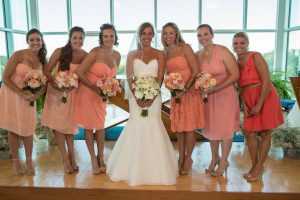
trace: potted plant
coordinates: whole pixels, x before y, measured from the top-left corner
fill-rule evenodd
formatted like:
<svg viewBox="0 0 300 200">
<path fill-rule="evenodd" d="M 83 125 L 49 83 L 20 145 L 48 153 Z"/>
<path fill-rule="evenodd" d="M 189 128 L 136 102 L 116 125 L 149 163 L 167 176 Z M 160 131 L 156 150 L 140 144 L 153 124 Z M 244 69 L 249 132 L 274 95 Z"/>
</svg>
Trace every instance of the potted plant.
<svg viewBox="0 0 300 200">
<path fill-rule="evenodd" d="M 10 158 L 9 148 L 8 143 L 8 134 L 7 130 L 0 128 L 0 159 L 6 159 Z"/>
<path fill-rule="evenodd" d="M 298 127 L 291 127 L 287 124 L 278 128 L 272 132 L 272 143 L 274 147 L 281 147 L 283 150 L 285 156 L 288 157 L 293 158 L 300 159 L 300 128 Z"/>
<path fill-rule="evenodd" d="M 279 71 L 274 71 L 270 73 L 271 79 L 272 82 L 281 100 L 282 99 L 286 99 L 288 100 L 293 99 L 293 92 L 291 88 L 291 84 L 290 84 L 289 80 L 284 79 L 285 72 Z"/>
</svg>

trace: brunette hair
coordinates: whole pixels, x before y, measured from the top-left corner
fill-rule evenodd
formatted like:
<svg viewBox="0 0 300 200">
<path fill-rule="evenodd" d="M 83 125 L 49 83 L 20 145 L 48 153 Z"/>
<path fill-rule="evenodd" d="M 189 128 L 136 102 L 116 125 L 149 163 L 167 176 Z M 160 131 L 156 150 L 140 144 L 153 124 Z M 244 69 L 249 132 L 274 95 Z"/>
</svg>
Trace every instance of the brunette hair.
<svg viewBox="0 0 300 200">
<path fill-rule="evenodd" d="M 59 70 L 61 71 L 65 71 L 70 70 L 70 64 L 72 60 L 73 56 L 73 50 L 71 46 L 71 39 L 74 32 L 81 32 L 85 37 L 85 33 L 83 28 L 76 26 L 72 28 L 71 28 L 69 32 L 69 36 L 68 43 L 63 47 L 62 48 L 60 56 L 58 60 L 59 62 Z"/>
<path fill-rule="evenodd" d="M 30 41 L 29 40 L 29 36 L 36 33 L 37 35 L 38 33 L 41 37 L 42 42 L 42 46 L 38 53 L 38 55 L 39 59 L 43 66 L 44 65 L 46 64 L 46 59 L 47 51 L 45 43 L 43 39 L 43 35 L 38 29 L 34 28 L 30 30 L 29 30 L 26 35 L 26 42 Z"/>
<path fill-rule="evenodd" d="M 118 40 L 118 38 L 116 30 L 114 26 L 114 25 L 106 23 L 106 24 L 101 25 L 100 29 L 99 38 L 99 42 L 100 46 L 103 45 L 103 31 L 107 29 L 112 29 L 113 31 L 115 36 L 115 40 L 114 45 L 117 46 L 119 45 Z"/>
</svg>

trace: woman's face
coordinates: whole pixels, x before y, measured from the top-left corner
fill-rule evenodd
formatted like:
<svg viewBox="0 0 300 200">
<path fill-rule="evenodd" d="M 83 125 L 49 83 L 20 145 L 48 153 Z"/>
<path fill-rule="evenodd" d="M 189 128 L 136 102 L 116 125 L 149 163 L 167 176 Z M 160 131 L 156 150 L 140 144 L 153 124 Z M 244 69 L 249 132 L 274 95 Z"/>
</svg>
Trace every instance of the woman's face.
<svg viewBox="0 0 300 200">
<path fill-rule="evenodd" d="M 243 37 L 235 37 L 233 40 L 233 45 L 232 43 L 234 51 L 239 55 L 247 52 L 248 50 L 248 44 L 247 40 Z"/>
<path fill-rule="evenodd" d="M 115 35 L 113 30 L 111 29 L 104 29 L 103 32 L 102 36 L 103 44 L 106 47 L 112 48 L 114 46 L 115 40 Z"/>
<path fill-rule="evenodd" d="M 207 47 L 212 44 L 213 35 L 212 35 L 207 27 L 202 27 L 198 29 L 197 34 L 198 40 L 199 42 L 204 48 Z"/>
<path fill-rule="evenodd" d="M 34 51 L 38 52 L 41 48 L 43 43 L 42 44 L 42 39 L 41 35 L 40 35 L 37 33 L 32 33 L 34 34 L 30 34 L 28 38 L 27 44 L 28 44 L 30 49 L 33 51 Z"/>
<path fill-rule="evenodd" d="M 164 28 L 163 31 L 163 39 L 167 46 L 168 45 L 175 43 L 176 39 L 177 36 L 175 31 L 174 28 L 170 27 L 172 26 L 168 26 Z"/>
<path fill-rule="evenodd" d="M 151 43 L 154 36 L 154 34 L 151 27 L 146 27 L 142 32 L 140 36 L 140 40 L 141 44 L 143 47 L 150 46 L 151 46 Z"/>
<path fill-rule="evenodd" d="M 84 35 L 83 33 L 79 31 L 74 31 L 76 32 L 73 32 L 71 37 L 70 40 L 72 49 L 77 50 L 81 49 L 83 45 L 84 39 Z"/>
</svg>

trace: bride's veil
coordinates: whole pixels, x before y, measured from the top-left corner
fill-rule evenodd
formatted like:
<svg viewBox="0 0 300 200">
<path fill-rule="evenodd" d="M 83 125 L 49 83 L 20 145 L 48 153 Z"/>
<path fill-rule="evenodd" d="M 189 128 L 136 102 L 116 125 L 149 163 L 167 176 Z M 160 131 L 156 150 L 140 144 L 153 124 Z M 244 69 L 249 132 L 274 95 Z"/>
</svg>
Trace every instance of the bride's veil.
<svg viewBox="0 0 300 200">
<path fill-rule="evenodd" d="M 139 26 L 132 39 L 130 44 L 129 51 L 127 52 L 131 53 L 137 50 L 142 50 L 142 46 L 140 43 L 140 35 L 143 30 L 148 27 L 152 27 L 154 35 L 152 39 L 151 46 L 154 48 L 161 50 L 162 45 L 159 39 L 158 34 L 156 29 L 152 24 L 148 22 L 144 22 Z M 130 65 L 134 63 L 133 62 L 128 62 L 128 60 L 127 60 L 129 56 L 127 56 L 125 70 L 126 68 L 126 78 L 121 81 L 121 85 L 124 89 L 125 93 L 124 97 L 125 99 L 129 99 L 132 94 L 131 90 L 129 86 L 128 79 L 130 79 L 134 77 L 133 66 L 126 66 L 130 63 Z M 144 60 L 143 59 L 143 53 L 141 58 L 138 59 Z"/>
</svg>

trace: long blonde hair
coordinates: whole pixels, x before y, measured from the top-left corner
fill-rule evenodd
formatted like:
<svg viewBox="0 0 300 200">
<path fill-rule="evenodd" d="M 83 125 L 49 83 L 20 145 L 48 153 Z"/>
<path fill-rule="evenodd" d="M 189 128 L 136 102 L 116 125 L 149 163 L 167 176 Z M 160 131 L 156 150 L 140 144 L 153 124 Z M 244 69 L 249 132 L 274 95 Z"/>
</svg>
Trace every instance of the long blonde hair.
<svg viewBox="0 0 300 200">
<path fill-rule="evenodd" d="M 176 36 L 175 43 L 177 45 L 185 44 L 185 42 L 180 31 L 178 27 L 175 23 L 171 22 L 169 22 L 165 24 L 162 28 L 161 41 L 164 47 L 164 51 L 168 51 L 168 46 L 164 40 L 163 37 L 163 33 L 166 27 L 172 27 L 175 31 Z"/>
</svg>

